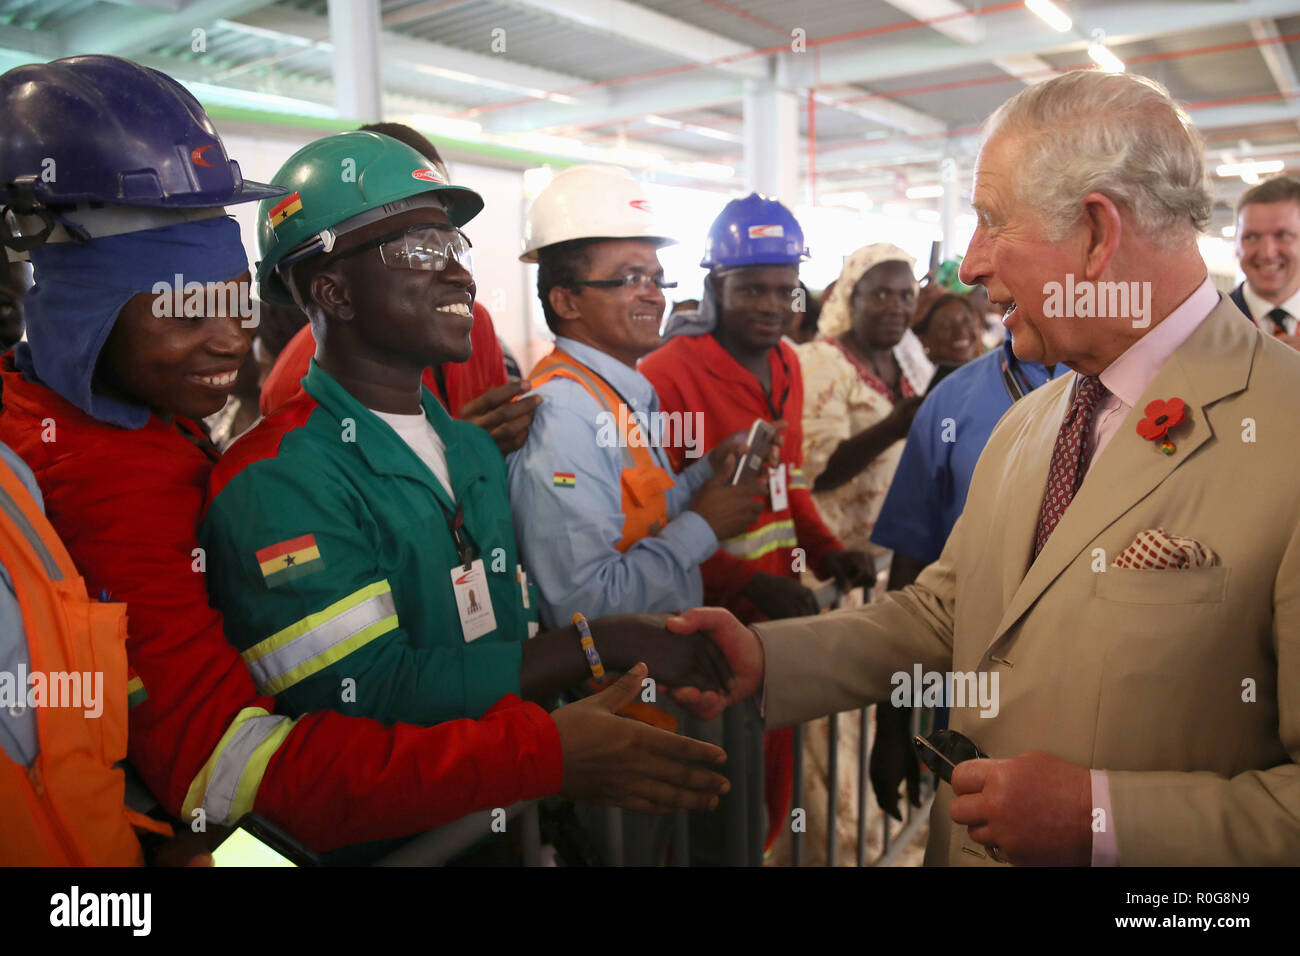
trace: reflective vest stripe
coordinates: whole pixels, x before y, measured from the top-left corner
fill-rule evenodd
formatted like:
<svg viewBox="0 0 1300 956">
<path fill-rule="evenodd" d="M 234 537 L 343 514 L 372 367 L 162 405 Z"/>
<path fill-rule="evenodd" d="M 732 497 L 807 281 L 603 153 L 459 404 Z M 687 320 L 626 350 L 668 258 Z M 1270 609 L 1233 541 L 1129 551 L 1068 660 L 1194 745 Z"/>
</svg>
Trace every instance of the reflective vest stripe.
<svg viewBox="0 0 1300 956">
<path fill-rule="evenodd" d="M 797 547 L 797 539 L 792 519 L 778 520 L 753 531 L 724 540 L 720 544 L 721 548 L 733 556 L 745 560 L 752 560 L 763 556 L 780 547 Z"/>
<path fill-rule="evenodd" d="M 789 485 L 790 489 L 803 488 L 807 487 L 803 472 L 801 468 L 797 468 L 791 467 L 789 471 L 789 476 L 790 480 Z"/>
<path fill-rule="evenodd" d="M 202 807 L 209 821 L 229 826 L 252 809 L 256 794 L 271 758 L 287 738 L 296 721 L 282 715 L 272 715 L 262 708 L 250 707 L 239 711 L 203 767 L 192 782 L 182 807 L 182 819 L 191 820 L 195 809 Z"/>
<path fill-rule="evenodd" d="M 567 373 L 580 380 L 587 390 L 601 405 L 606 413 L 612 416 L 616 415 L 615 410 L 611 407 L 604 394 L 604 390 L 592 377 L 589 371 L 583 367 L 556 357 L 548 361 L 544 358 L 538 365 L 543 369 L 540 373 L 535 369 L 530 378 L 534 389 L 562 372 Z M 629 447 L 625 444 L 621 449 L 624 468 L 631 468 L 637 464 Z"/>
<path fill-rule="evenodd" d="M 277 694 L 350 654 L 376 638 L 399 627 L 390 584 L 386 579 L 366 586 L 329 606 L 290 625 L 241 653 L 260 691 L 264 694 Z"/>
<path fill-rule="evenodd" d="M 0 507 L 13 523 L 27 541 L 40 560 L 49 578 L 54 581 L 63 580 L 64 575 L 57 561 L 18 504 L 4 489 L 0 487 Z M 8 467 L 1 463 L 0 467 Z"/>
</svg>

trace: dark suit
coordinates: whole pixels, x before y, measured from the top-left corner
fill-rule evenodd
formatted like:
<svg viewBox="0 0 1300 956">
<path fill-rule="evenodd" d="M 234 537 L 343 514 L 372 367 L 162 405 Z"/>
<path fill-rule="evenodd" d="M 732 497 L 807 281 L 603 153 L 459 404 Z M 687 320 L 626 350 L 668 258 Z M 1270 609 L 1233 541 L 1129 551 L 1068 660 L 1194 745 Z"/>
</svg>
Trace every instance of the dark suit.
<svg viewBox="0 0 1300 956">
<path fill-rule="evenodd" d="M 1246 317 L 1255 322 L 1255 319 L 1244 296 L 1244 280 L 1229 293 L 1229 298 L 1240 310 Z"/>
</svg>

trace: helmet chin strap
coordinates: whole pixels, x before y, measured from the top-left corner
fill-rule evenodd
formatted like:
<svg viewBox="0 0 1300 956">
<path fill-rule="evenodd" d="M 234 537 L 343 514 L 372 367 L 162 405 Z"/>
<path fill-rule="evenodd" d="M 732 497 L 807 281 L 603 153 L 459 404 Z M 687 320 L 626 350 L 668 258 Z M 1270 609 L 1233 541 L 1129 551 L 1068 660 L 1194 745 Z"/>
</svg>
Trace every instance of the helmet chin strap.
<svg viewBox="0 0 1300 956">
<path fill-rule="evenodd" d="M 145 231 L 190 222 L 226 216 L 228 211 L 222 206 L 190 209 L 118 206 L 114 205 L 80 205 L 58 210 L 37 204 L 22 213 L 12 204 L 0 208 L 6 227 L 0 235 L 0 244 L 9 249 L 11 262 L 25 260 L 31 248 L 47 243 L 85 242 L 105 237 Z"/>
</svg>

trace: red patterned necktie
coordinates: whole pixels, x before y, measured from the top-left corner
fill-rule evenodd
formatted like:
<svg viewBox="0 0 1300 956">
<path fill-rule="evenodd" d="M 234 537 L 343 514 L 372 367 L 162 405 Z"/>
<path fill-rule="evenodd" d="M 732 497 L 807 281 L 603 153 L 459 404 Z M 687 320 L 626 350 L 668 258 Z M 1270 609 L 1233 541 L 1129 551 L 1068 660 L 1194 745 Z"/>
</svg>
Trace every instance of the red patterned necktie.
<svg viewBox="0 0 1300 956">
<path fill-rule="evenodd" d="M 1035 538 L 1034 557 L 1038 556 L 1072 500 L 1081 481 L 1089 434 L 1097 403 L 1107 391 L 1097 376 L 1080 377 L 1073 403 L 1061 426 L 1052 456 L 1047 484 L 1040 508 Z"/>
</svg>

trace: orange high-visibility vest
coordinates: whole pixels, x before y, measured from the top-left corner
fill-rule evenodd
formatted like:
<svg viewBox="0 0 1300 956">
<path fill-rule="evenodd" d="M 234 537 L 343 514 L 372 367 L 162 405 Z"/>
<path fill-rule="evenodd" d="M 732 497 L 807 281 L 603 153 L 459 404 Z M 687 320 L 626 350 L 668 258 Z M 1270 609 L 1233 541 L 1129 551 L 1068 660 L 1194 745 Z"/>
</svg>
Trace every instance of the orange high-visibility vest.
<svg viewBox="0 0 1300 956">
<path fill-rule="evenodd" d="M 113 766 L 127 755 L 127 699 L 126 604 L 89 601 L 84 583 L 67 552 L 28 491 L 10 469 L 0 463 L 0 557 L 13 582 L 27 638 L 28 674 L 44 673 L 50 693 L 54 688 L 48 674 L 102 674 L 98 717 L 87 717 L 85 706 L 48 706 L 66 701 L 47 698 L 44 706 L 34 706 L 39 753 L 31 767 L 22 766 L 0 750 L 0 865 L 120 866 L 141 864 L 141 848 L 131 824 L 164 833 L 170 829 L 124 807 L 124 772 Z M 28 687 L 24 684 L 15 690 L 25 703 Z"/>
<path fill-rule="evenodd" d="M 555 377 L 577 381 L 621 427 L 620 439 L 624 466 L 621 473 L 623 528 L 623 537 L 616 546 L 620 553 L 643 538 L 655 534 L 668 523 L 668 511 L 665 491 L 675 485 L 675 479 L 656 462 L 650 451 L 648 442 L 618 393 L 600 376 L 567 354 L 557 348 L 538 362 L 529 378 L 535 388 Z M 620 405 L 624 407 L 623 414 L 619 414 Z"/>
<path fill-rule="evenodd" d="M 553 378 L 564 378 L 577 382 L 612 416 L 612 422 L 621 423 L 620 437 L 624 466 L 621 473 L 622 503 L 621 509 L 624 516 L 623 536 L 616 546 L 620 553 L 643 538 L 655 534 L 669 522 L 665 491 L 675 485 L 675 479 L 654 460 L 644 435 L 627 410 L 620 416 L 617 409 L 625 402 L 603 378 L 557 347 L 537 363 L 529 377 L 534 389 Z M 633 701 L 620 709 L 617 713 L 675 733 L 678 723 L 673 716 L 658 708 L 640 701 Z M 589 682 L 594 691 L 608 685 L 612 678 Z"/>
</svg>

